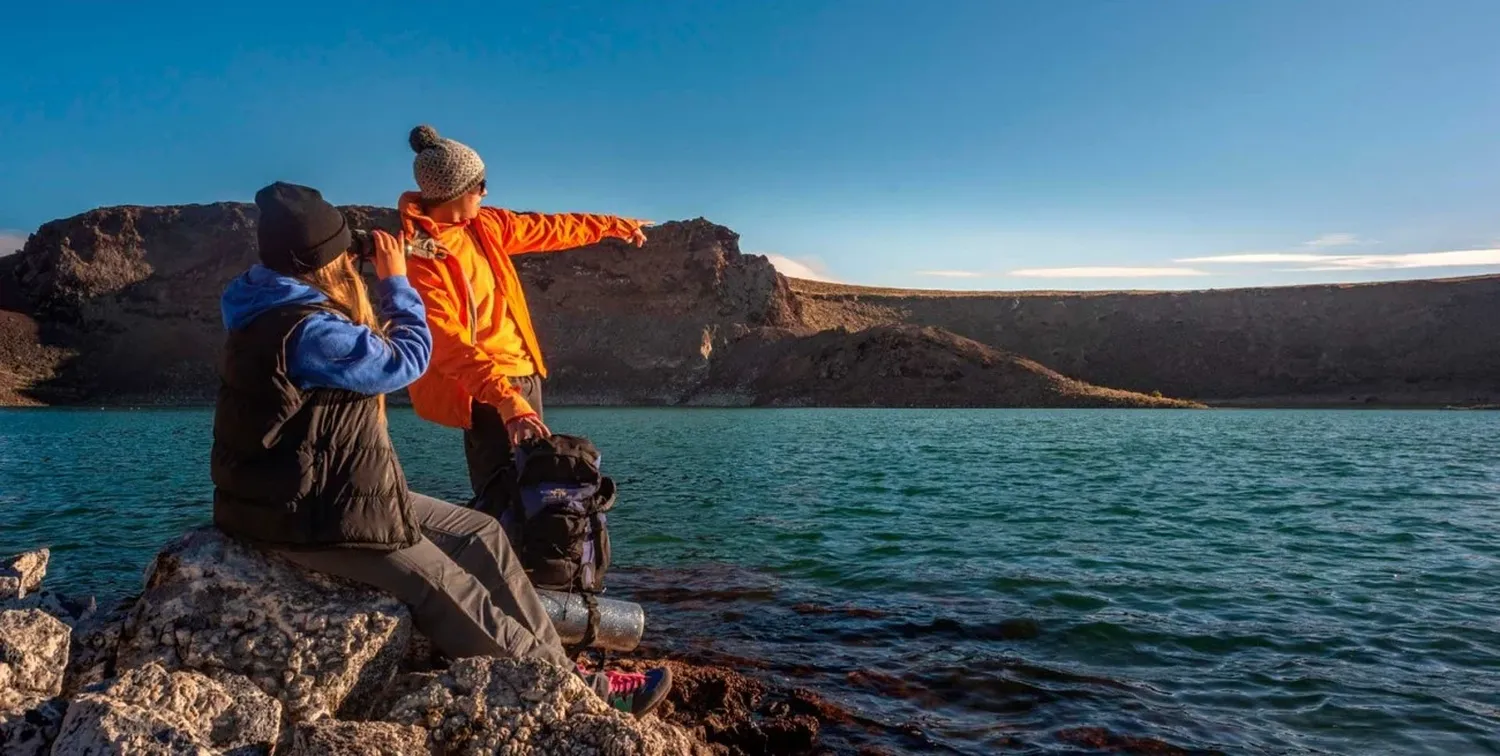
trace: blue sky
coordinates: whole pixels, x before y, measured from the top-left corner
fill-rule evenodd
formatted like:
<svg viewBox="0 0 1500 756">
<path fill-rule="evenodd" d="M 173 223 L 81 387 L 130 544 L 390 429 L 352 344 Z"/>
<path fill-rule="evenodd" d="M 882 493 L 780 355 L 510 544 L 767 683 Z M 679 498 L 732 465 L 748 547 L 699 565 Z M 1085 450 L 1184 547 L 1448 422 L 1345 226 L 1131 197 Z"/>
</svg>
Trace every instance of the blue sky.
<svg viewBox="0 0 1500 756">
<path fill-rule="evenodd" d="M 0 79 L 0 230 L 19 231 L 101 205 L 249 200 L 257 187 L 278 179 L 309 183 L 338 203 L 390 204 L 412 183 L 406 131 L 423 121 L 481 151 L 490 169 L 490 203 L 520 209 L 609 212 L 661 220 L 705 217 L 736 229 L 745 251 L 777 255 L 782 266 L 854 283 L 929 288 L 1194 288 L 1500 273 L 1500 3 L 1493 0 L 1187 0 L 693 1 L 513 3 L 283 3 L 24 3 L 8 9 Z"/>
</svg>

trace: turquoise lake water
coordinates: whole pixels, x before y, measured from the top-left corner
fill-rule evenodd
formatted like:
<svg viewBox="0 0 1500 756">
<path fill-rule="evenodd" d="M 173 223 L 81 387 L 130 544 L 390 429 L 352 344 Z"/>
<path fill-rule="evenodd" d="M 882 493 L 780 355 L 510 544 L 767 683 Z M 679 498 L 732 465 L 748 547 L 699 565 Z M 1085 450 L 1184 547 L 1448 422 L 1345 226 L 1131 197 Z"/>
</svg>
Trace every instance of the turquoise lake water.
<svg viewBox="0 0 1500 756">
<path fill-rule="evenodd" d="M 1284 411 L 556 410 L 547 415 L 554 431 L 587 434 L 599 444 L 622 493 L 611 523 L 617 566 L 613 589 L 647 604 L 651 647 L 760 661 L 767 675 L 810 688 L 903 735 L 882 745 L 890 751 L 968 753 L 1067 751 L 1066 728 L 1089 727 L 1227 753 L 1500 753 L 1500 414 L 1476 412 Z M 136 588 L 148 558 L 170 537 L 208 519 L 210 410 L 0 411 L 0 555 L 47 544 L 54 549 L 51 587 L 115 597 Z M 414 489 L 452 500 L 467 498 L 460 436 L 395 410 L 392 431 Z"/>
</svg>

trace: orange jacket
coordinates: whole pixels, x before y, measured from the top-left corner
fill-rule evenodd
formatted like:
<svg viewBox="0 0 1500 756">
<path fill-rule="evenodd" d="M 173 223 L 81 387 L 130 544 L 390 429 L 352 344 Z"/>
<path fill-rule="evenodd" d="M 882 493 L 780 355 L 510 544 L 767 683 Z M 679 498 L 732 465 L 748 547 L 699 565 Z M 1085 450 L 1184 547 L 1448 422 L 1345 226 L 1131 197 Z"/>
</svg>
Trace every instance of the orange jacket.
<svg viewBox="0 0 1500 756">
<path fill-rule="evenodd" d="M 455 254 L 474 254 L 474 244 L 452 250 L 437 242 L 443 229 L 423 213 L 418 193 L 403 194 L 398 205 L 407 246 L 408 279 L 423 299 L 433 340 L 433 352 L 428 370 L 408 388 L 410 397 L 418 416 L 441 425 L 467 429 L 471 424 L 471 403 L 475 400 L 496 407 L 506 421 L 534 413 L 522 395 L 511 384 L 505 366 L 516 363 L 515 355 L 492 355 L 475 339 L 481 324 L 476 323 L 469 283 Z M 497 306 L 496 313 L 509 312 L 539 376 L 547 375 L 519 277 L 509 256 L 523 253 L 564 250 L 592 244 L 609 237 L 629 238 L 638 226 L 633 221 L 615 216 L 573 213 L 551 214 L 525 213 L 486 207 L 468 224 L 496 279 L 496 297 L 503 297 L 504 308 Z"/>
</svg>

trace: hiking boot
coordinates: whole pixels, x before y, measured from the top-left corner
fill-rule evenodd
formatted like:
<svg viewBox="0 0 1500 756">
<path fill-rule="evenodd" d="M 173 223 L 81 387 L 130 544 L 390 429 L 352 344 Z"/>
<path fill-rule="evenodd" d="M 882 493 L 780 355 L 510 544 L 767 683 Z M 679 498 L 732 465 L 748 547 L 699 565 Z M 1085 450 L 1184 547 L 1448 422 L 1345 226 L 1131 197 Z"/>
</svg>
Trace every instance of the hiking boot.
<svg viewBox="0 0 1500 756">
<path fill-rule="evenodd" d="M 613 708 L 630 713 L 637 718 L 642 718 L 657 708 L 665 699 L 672 686 L 672 675 L 667 667 L 656 667 L 637 674 L 615 671 L 605 671 L 594 674 L 592 682 L 595 690 Z"/>
</svg>

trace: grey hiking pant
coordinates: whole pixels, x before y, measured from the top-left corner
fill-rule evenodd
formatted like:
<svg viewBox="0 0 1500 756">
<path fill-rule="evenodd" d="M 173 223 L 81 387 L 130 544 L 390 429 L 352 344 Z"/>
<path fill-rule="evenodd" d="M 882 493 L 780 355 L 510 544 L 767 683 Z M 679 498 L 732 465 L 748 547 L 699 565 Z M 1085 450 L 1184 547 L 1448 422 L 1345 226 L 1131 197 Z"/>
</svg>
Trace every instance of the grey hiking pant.
<svg viewBox="0 0 1500 756">
<path fill-rule="evenodd" d="M 438 651 L 453 659 L 474 656 L 545 659 L 569 668 L 573 667 L 546 612 L 497 521 L 491 516 L 412 492 L 411 503 L 424 536 L 415 546 L 395 551 L 344 548 L 315 551 L 277 551 L 287 559 L 309 569 L 367 584 L 395 596 L 412 608 L 417 628 L 430 639 Z"/>
</svg>

